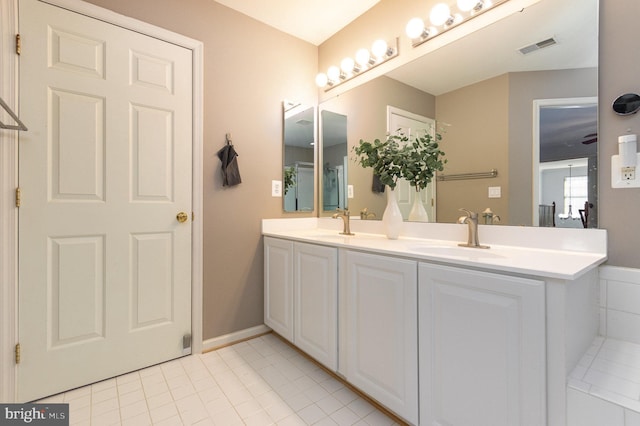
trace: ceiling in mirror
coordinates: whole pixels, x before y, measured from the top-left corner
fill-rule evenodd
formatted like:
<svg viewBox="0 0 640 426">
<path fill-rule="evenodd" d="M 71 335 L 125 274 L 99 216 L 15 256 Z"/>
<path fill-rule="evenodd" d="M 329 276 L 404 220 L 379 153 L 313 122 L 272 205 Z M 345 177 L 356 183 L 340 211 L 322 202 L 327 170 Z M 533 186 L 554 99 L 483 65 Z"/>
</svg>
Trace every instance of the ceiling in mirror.
<svg viewBox="0 0 640 426">
<path fill-rule="evenodd" d="M 389 77 L 436 96 L 493 77 L 509 72 L 598 67 L 597 40 L 598 2 L 579 0 L 543 0 L 509 17 L 492 24 L 426 55 L 387 73 Z M 538 43 L 546 47 L 532 47 L 526 55 L 520 51 Z M 541 43 L 553 38 L 555 43 Z"/>
</svg>

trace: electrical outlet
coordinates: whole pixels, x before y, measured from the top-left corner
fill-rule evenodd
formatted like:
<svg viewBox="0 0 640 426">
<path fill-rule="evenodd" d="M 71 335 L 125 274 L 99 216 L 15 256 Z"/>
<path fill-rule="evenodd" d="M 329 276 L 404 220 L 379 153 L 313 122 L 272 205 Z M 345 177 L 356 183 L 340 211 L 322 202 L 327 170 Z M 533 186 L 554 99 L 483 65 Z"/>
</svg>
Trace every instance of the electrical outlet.
<svg viewBox="0 0 640 426">
<path fill-rule="evenodd" d="M 354 186 L 352 185 L 348 185 L 347 188 L 347 197 L 350 199 L 354 198 Z"/>
<path fill-rule="evenodd" d="M 281 197 L 282 195 L 282 181 L 274 180 L 272 180 L 272 197 Z"/>
<path fill-rule="evenodd" d="M 622 167 L 621 172 L 623 181 L 631 180 L 635 180 L 635 167 Z"/>
<path fill-rule="evenodd" d="M 497 187 L 488 187 L 488 198 L 501 198 L 501 187 L 499 186 L 495 186 Z"/>
<path fill-rule="evenodd" d="M 629 167 L 623 167 L 621 158 L 618 154 L 611 157 L 611 184 L 612 188 L 640 188 L 640 179 L 636 178 L 636 167 L 633 166 Z M 636 164 L 640 164 L 640 153 L 637 153 L 637 160 Z"/>
</svg>

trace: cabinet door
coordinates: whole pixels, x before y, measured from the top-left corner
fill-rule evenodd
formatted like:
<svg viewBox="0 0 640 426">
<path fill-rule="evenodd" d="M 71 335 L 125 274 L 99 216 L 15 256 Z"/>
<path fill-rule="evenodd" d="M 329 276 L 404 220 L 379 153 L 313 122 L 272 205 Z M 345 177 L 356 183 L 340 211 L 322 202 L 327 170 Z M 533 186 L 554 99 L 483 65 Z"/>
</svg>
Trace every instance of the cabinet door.
<svg viewBox="0 0 640 426">
<path fill-rule="evenodd" d="M 348 381 L 412 424 L 418 423 L 417 336 L 417 265 L 415 261 L 350 251 L 346 251 L 341 259 L 345 267 L 340 279 L 341 364 L 340 369 Z"/>
<path fill-rule="evenodd" d="M 295 299 L 294 310 L 295 325 L 294 340 L 295 345 L 333 371 L 337 369 L 337 248 L 301 243 L 294 243 L 294 295 Z"/>
<path fill-rule="evenodd" d="M 293 242 L 289 241 L 265 237 L 264 242 L 264 322 L 277 333 L 293 343 Z"/>
<path fill-rule="evenodd" d="M 544 282 L 441 266 L 421 264 L 419 269 L 420 417 L 422 425 L 491 426 L 546 425 L 545 388 L 545 317 Z"/>
</svg>

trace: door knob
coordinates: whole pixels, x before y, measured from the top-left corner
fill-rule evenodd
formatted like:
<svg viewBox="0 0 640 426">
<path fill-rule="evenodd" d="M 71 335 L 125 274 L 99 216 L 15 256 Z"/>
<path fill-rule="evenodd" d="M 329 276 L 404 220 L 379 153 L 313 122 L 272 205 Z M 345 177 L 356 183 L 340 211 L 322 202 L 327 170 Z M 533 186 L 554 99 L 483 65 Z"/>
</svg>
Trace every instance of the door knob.
<svg viewBox="0 0 640 426">
<path fill-rule="evenodd" d="M 188 216 L 187 213 L 183 212 L 179 212 L 176 217 L 176 218 L 179 223 L 183 223 L 187 221 L 188 220 Z"/>
</svg>

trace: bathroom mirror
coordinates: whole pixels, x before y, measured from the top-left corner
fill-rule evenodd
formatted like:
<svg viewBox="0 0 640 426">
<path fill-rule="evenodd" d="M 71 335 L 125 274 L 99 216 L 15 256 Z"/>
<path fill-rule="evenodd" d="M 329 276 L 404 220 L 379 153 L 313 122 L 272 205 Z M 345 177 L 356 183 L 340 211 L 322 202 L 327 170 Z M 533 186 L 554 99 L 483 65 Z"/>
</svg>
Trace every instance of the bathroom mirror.
<svg viewBox="0 0 640 426">
<path fill-rule="evenodd" d="M 347 116 L 327 110 L 320 110 L 320 117 L 321 123 L 320 132 L 320 136 L 322 143 L 322 149 L 320 158 L 320 162 L 322 170 L 322 179 L 320 183 L 321 188 L 320 190 L 323 210 L 328 211 L 334 211 L 338 208 L 343 209 L 347 207 L 347 184 L 348 178 L 347 174 L 348 166 L 347 139 Z"/>
<path fill-rule="evenodd" d="M 597 97 L 598 0 L 541 0 L 523 10 L 397 68 L 382 76 L 320 103 L 320 110 L 330 110 L 348 116 L 348 154 L 360 139 L 384 138 L 387 131 L 386 107 L 391 106 L 435 119 L 443 136 L 441 147 L 448 161 L 442 174 L 454 175 L 498 170 L 497 176 L 492 178 L 436 181 L 436 216 L 438 222 L 454 223 L 459 216 L 458 208 L 463 207 L 480 212 L 488 208 L 501 217 L 500 224 L 532 226 L 539 223 L 533 212 L 539 207 L 532 190 L 538 176 L 534 176 L 534 159 L 541 154 L 533 151 L 534 134 L 549 134 L 545 129 L 534 128 L 533 117 L 534 101 L 539 100 Z M 348 164 L 348 184 L 353 186 L 353 198 L 348 199 L 348 206 L 354 217 L 365 208 L 381 217 L 385 204 L 385 195 L 371 193 L 371 169 L 363 169 L 350 160 Z M 579 131 L 579 140 L 563 140 L 566 145 L 583 145 L 585 136 L 597 133 L 597 123 L 590 122 L 584 130 Z M 568 128 L 584 124 L 567 118 L 560 123 Z M 597 187 L 597 173 L 590 173 L 589 186 Z M 595 200 L 593 213 L 598 212 Z M 598 149 L 596 140 L 591 147 Z"/>
<path fill-rule="evenodd" d="M 314 165 L 316 125 L 315 114 L 315 108 L 286 100 L 283 104 L 284 121 L 283 146 L 283 207 L 285 212 L 310 212 L 314 210 L 314 184 L 315 170 Z"/>
<path fill-rule="evenodd" d="M 615 113 L 622 116 L 634 114 L 640 109 L 640 95 L 633 93 L 628 93 L 619 96 L 613 103 L 612 107 Z"/>
</svg>

